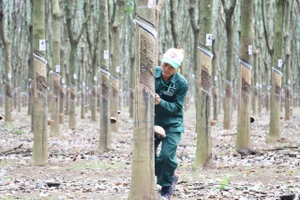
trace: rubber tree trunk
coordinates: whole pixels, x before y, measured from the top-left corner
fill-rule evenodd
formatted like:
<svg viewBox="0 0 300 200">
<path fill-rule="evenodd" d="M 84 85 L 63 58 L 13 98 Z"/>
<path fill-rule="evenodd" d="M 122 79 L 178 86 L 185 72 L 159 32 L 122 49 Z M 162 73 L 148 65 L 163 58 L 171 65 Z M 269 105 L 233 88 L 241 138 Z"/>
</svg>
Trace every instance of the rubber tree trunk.
<svg viewBox="0 0 300 200">
<path fill-rule="evenodd" d="M 60 92 L 60 54 L 61 38 L 60 29 L 61 19 L 62 13 L 61 13 L 58 0 L 53 0 L 51 1 L 52 5 L 53 25 L 53 44 L 52 61 L 53 65 L 52 69 L 56 70 L 53 74 L 53 100 L 52 104 L 53 108 L 51 115 L 51 119 L 53 120 L 51 127 L 50 135 L 59 135 L 60 133 L 59 118 L 59 114 Z"/>
<path fill-rule="evenodd" d="M 85 51 L 86 49 L 85 47 L 81 47 L 81 56 L 82 54 L 81 61 L 81 79 L 82 84 L 80 88 L 81 88 L 81 119 L 84 119 L 85 117 L 86 97 L 85 99 L 86 83 L 86 65 L 87 61 L 86 58 L 85 54 L 86 55 Z"/>
<path fill-rule="evenodd" d="M 286 8 L 285 15 L 285 21 L 284 32 L 287 33 L 284 37 L 284 45 L 286 58 L 285 65 L 285 120 L 290 120 L 291 118 L 292 103 L 291 102 L 292 97 L 291 94 L 291 41 L 290 30 L 291 18 L 292 14 L 291 12 L 291 8 L 294 2 L 295 1 L 288 0 L 286 1 L 285 2 L 285 10 Z"/>
<path fill-rule="evenodd" d="M 5 94 L 5 122 L 11 123 L 12 121 L 11 111 L 12 109 L 12 93 L 11 89 L 12 85 L 11 80 L 12 76 L 11 65 L 11 42 L 7 37 L 5 33 L 6 28 L 4 24 L 4 5 L 3 0 L 1 0 L 0 3 L 0 34 L 2 43 L 4 47 L 4 56 L 5 54 L 4 61 L 4 69 L 5 67 L 4 73 L 5 71 L 3 78 L 4 76 Z"/>
<path fill-rule="evenodd" d="M 199 61 L 199 65 L 197 65 L 196 71 L 195 87 L 196 85 L 196 123 L 197 141 L 196 154 L 193 166 L 193 170 L 197 170 L 200 169 L 208 163 L 211 157 L 211 115 L 210 111 L 211 107 L 211 75 L 211 61 L 213 56 L 211 51 L 212 41 L 212 20 L 213 4 L 211 0 L 204 0 L 199 2 L 199 10 L 200 14 L 199 16 L 200 26 L 199 37 L 198 35 L 200 46 L 198 47 Z"/>
<path fill-rule="evenodd" d="M 252 114 L 254 118 L 256 118 L 258 117 L 258 113 L 259 93 L 259 81 L 258 83 L 259 67 L 258 58 L 259 56 L 257 52 L 253 53 L 253 66 L 254 70 L 253 75 L 254 86 L 253 90 L 252 105 L 252 110 L 253 110 Z"/>
<path fill-rule="evenodd" d="M 119 108 L 119 96 L 120 78 L 120 74 L 121 72 L 125 72 L 125 70 L 121 70 L 121 54 L 120 49 L 121 51 L 120 45 L 121 27 L 121 23 L 122 25 L 124 20 L 124 16 L 123 12 L 125 7 L 125 1 L 123 0 L 119 0 L 119 1 L 113 3 L 113 9 L 115 10 L 115 14 L 113 19 L 112 20 L 112 26 L 111 33 L 112 41 L 111 39 L 112 45 L 112 55 L 111 76 L 111 83 L 112 88 L 110 106 L 110 116 L 116 118 L 116 123 L 111 124 L 111 129 L 112 133 L 117 133 L 119 128 L 118 112 Z"/>
<path fill-rule="evenodd" d="M 60 92 L 59 112 L 59 122 L 60 124 L 64 124 L 64 118 L 65 94 L 66 94 L 65 89 L 65 83 L 63 83 L 63 80 L 65 80 L 65 61 L 65 52 L 64 48 L 61 47 L 60 52 L 60 73 L 61 77 Z"/>
<path fill-rule="evenodd" d="M 86 112 L 89 108 L 91 111 L 91 120 L 94 122 L 98 121 L 97 120 L 97 92 L 98 78 L 97 76 L 98 66 L 97 64 L 99 60 L 99 56 L 97 53 L 99 50 L 99 43 L 101 31 L 100 30 L 99 32 L 100 28 L 99 16 L 95 13 L 100 12 L 99 10 L 99 6 L 95 6 L 95 2 L 90 2 L 88 6 L 84 9 L 84 14 L 86 18 L 90 12 L 92 15 L 96 15 L 95 20 L 89 20 L 87 24 L 88 27 L 86 29 L 86 35 L 91 62 L 91 73 L 90 75 L 91 79 L 89 82 L 91 95 L 89 95 L 89 107 L 87 107 Z"/>
<path fill-rule="evenodd" d="M 74 129 L 76 125 L 76 115 L 77 89 L 78 75 L 76 67 L 76 62 L 77 48 L 87 22 L 89 19 L 90 15 L 88 15 L 81 25 L 80 29 L 76 37 L 74 36 L 72 28 L 73 19 L 72 14 L 72 9 L 73 1 L 71 0 L 67 0 L 66 11 L 67 19 L 66 17 L 68 34 L 71 48 L 69 61 L 69 65 L 70 71 L 69 78 L 71 82 L 69 93 L 70 93 L 70 99 L 69 106 L 70 104 L 69 123 L 69 127 L 70 129 Z M 87 5 L 87 1 L 85 1 L 84 5 L 84 9 Z"/>
<path fill-rule="evenodd" d="M 234 34 L 233 36 L 234 30 L 234 26 L 235 24 L 233 20 L 233 16 L 237 0 L 230 1 L 232 2 L 228 8 L 227 2 L 226 4 L 224 0 L 222 0 L 222 2 L 225 14 L 226 19 L 225 23 L 225 27 L 227 35 L 227 44 L 226 57 L 227 61 L 226 72 L 225 91 L 224 104 L 224 111 L 223 128 L 226 129 L 231 129 L 232 113 L 231 115 L 232 109 L 232 100 L 233 96 L 232 95 L 233 91 L 232 76 L 233 58 L 234 42 Z"/>
<path fill-rule="evenodd" d="M 45 39 L 45 0 L 34 0 L 32 5 L 33 11 L 33 40 L 34 56 L 33 60 L 34 70 L 34 98 L 33 103 L 34 107 L 34 137 L 33 152 L 31 162 L 31 164 L 36 165 L 45 165 L 48 161 L 48 146 L 47 123 L 47 81 L 46 66 L 47 62 L 45 59 L 46 46 Z"/>
<path fill-rule="evenodd" d="M 154 97 L 155 93 L 153 73 L 156 62 L 156 53 L 157 49 L 156 42 L 156 33 L 155 1 L 147 1 L 151 4 L 149 6 L 146 1 L 138 0 L 136 1 L 137 11 L 136 25 L 137 23 L 136 32 L 136 77 L 134 107 L 135 114 L 134 119 L 133 149 L 132 162 L 131 186 L 129 199 L 134 200 L 147 199 L 152 200 L 157 199 L 155 187 L 154 162 L 154 136 L 153 132 L 154 120 Z"/>
<path fill-rule="evenodd" d="M 132 120 L 134 117 L 134 100 L 135 90 L 134 92 L 135 84 L 135 78 L 136 78 L 135 74 L 135 70 L 134 68 L 130 68 L 130 76 L 129 85 L 130 89 L 129 94 L 129 116 Z M 130 49 L 130 54 L 129 52 L 130 58 L 130 66 L 133 66 L 135 62 L 135 38 L 134 40 L 135 36 L 134 34 L 134 37 L 129 37 L 129 44 L 131 48 Z M 135 34 L 137 33 L 133 33 Z"/>
<path fill-rule="evenodd" d="M 111 142 L 110 114 L 110 88 L 111 90 L 110 82 L 109 61 L 110 57 L 109 46 L 109 32 L 108 9 L 108 0 L 104 0 L 100 2 L 100 11 L 101 15 L 99 19 L 101 33 L 100 44 L 100 59 L 101 71 L 100 69 L 101 77 L 101 90 L 100 100 L 101 98 L 100 105 L 100 133 L 99 138 L 98 151 L 101 153 L 109 149 L 112 149 Z"/>
<path fill-rule="evenodd" d="M 214 56 L 212 60 L 212 82 L 213 86 L 212 91 L 213 112 L 213 120 L 214 120 L 218 121 L 219 107 L 219 98 L 218 81 L 218 77 L 219 59 L 219 49 L 216 41 L 219 41 L 219 37 L 213 40 L 212 52 Z"/>
<path fill-rule="evenodd" d="M 282 39 L 283 17 L 283 10 L 284 0 L 276 0 L 276 9 L 277 15 L 276 13 L 275 32 L 274 51 L 273 62 L 272 62 L 275 66 L 276 67 L 272 67 L 272 80 L 271 101 L 270 124 L 268 136 L 267 135 L 266 141 L 271 143 L 276 141 L 276 140 L 280 138 L 280 122 L 281 88 L 281 79 L 282 73 L 280 70 L 281 66 L 280 65 L 280 60 L 282 61 Z"/>
<path fill-rule="evenodd" d="M 252 65 L 250 64 L 252 58 L 250 53 L 249 55 L 249 46 L 252 46 L 253 40 L 253 21 L 252 23 L 253 18 L 254 0 L 241 0 L 241 26 L 240 49 L 240 66 L 238 98 L 237 131 L 236 149 L 238 150 L 244 148 L 249 148 L 251 144 L 250 135 L 250 119 L 251 97 L 251 75 Z"/>
</svg>

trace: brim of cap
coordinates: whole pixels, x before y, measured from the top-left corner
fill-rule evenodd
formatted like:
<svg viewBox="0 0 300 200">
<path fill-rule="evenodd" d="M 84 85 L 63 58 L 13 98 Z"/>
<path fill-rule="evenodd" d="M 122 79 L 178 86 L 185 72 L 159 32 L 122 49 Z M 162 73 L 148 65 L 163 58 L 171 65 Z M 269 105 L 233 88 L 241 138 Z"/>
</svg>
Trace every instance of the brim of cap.
<svg viewBox="0 0 300 200">
<path fill-rule="evenodd" d="M 167 58 L 163 58 L 162 57 L 161 62 L 170 64 L 173 68 L 177 69 L 180 65 L 177 63 Z"/>
</svg>

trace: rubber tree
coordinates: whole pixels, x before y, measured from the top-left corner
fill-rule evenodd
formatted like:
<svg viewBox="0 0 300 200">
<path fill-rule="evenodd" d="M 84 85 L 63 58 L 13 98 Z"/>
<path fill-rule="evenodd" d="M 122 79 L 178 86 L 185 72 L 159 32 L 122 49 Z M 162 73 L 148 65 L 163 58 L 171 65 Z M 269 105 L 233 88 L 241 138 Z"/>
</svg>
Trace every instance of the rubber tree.
<svg viewBox="0 0 300 200">
<path fill-rule="evenodd" d="M 113 12 L 111 21 L 112 25 L 110 31 L 111 29 L 111 45 L 112 49 L 111 56 L 112 54 L 111 65 L 111 84 L 112 88 L 110 106 L 110 116 L 116 118 L 116 123 L 112 123 L 111 126 L 111 130 L 113 133 L 117 133 L 118 131 L 119 124 L 118 120 L 119 100 L 120 81 L 121 65 L 121 54 L 120 50 L 121 50 L 120 46 L 121 26 L 122 25 L 124 20 L 125 6 L 125 0 L 120 0 L 118 1 L 114 1 L 113 4 Z M 123 70 L 121 71 L 124 71 L 124 67 L 122 68 Z"/>
<path fill-rule="evenodd" d="M 220 50 L 219 46 L 220 36 L 219 31 L 220 33 L 220 27 L 219 29 L 220 24 L 219 22 L 220 16 L 219 11 L 220 13 L 218 1 L 214 0 L 214 5 L 215 5 L 213 13 L 213 19 L 214 17 L 213 23 L 213 27 L 215 27 L 213 31 L 213 35 L 216 36 L 213 38 L 212 45 L 212 52 L 214 56 L 213 55 L 212 62 L 212 92 L 211 90 L 212 96 L 212 110 L 213 108 L 212 115 L 212 119 L 216 121 L 218 121 L 218 116 L 219 112 L 218 105 L 219 97 L 218 82 L 218 78 L 219 58 L 219 54 Z"/>
<path fill-rule="evenodd" d="M 45 0 L 33 0 L 32 7 L 33 12 L 32 17 L 33 23 L 33 46 L 34 50 L 33 54 L 34 78 L 34 90 L 33 106 L 34 123 L 33 121 L 34 129 L 34 135 L 33 152 L 31 162 L 34 165 L 45 165 L 48 161 L 48 152 L 47 119 L 47 81 L 46 66 L 47 62 L 45 58 L 46 47 L 45 32 Z"/>
<path fill-rule="evenodd" d="M 51 126 L 51 135 L 59 135 L 60 132 L 59 127 L 59 115 L 60 83 L 60 56 L 61 36 L 60 32 L 61 18 L 62 14 L 60 10 L 59 1 L 57 0 L 51 0 L 52 6 L 53 23 L 52 25 L 53 29 L 53 33 L 52 58 L 52 65 L 53 63 L 52 70 L 54 71 L 53 76 L 53 109 L 51 114 L 51 118 L 53 122 Z"/>
<path fill-rule="evenodd" d="M 86 19 L 84 19 L 83 23 L 82 23 L 78 33 L 75 37 L 74 32 L 72 28 L 73 20 L 73 16 L 72 12 L 73 8 L 73 1 L 71 0 L 67 0 L 66 10 L 66 14 L 67 28 L 69 39 L 71 49 L 70 51 L 69 64 L 70 72 L 69 76 L 70 84 L 70 103 L 69 124 L 69 128 L 72 129 L 76 127 L 76 103 L 77 99 L 76 97 L 77 85 L 78 73 L 77 75 L 76 62 L 77 48 L 80 40 L 83 34 L 86 24 L 89 19 L 90 15 L 88 15 Z M 87 0 L 85 0 L 84 7 L 87 6 Z"/>
<path fill-rule="evenodd" d="M 109 48 L 109 34 L 108 1 L 104 0 L 100 2 L 100 16 L 99 20 L 101 33 L 100 36 L 100 67 L 101 79 L 100 112 L 100 133 L 98 147 L 98 151 L 101 153 L 107 150 L 112 148 L 111 145 L 111 138 L 110 115 L 110 93 L 111 89 L 110 82 L 109 61 L 110 57 Z"/>
<path fill-rule="evenodd" d="M 291 26 L 291 20 L 292 12 L 291 10 L 294 4 L 294 1 L 288 0 L 285 1 L 284 24 L 284 36 L 283 34 L 284 42 L 285 64 L 284 66 L 285 72 L 285 85 L 284 89 L 285 93 L 285 120 L 290 120 L 291 118 L 291 106 L 292 108 L 291 99 L 291 34 L 292 32 L 290 28 Z"/>
<path fill-rule="evenodd" d="M 203 0 L 198 3 L 199 14 L 198 18 L 199 22 L 196 22 L 195 10 L 196 8 L 196 1 L 190 0 L 190 6 L 189 11 L 190 13 L 191 23 L 194 34 L 198 34 L 198 36 L 194 37 L 194 44 L 200 44 L 200 46 L 195 47 L 194 51 L 195 61 L 195 76 L 196 98 L 196 121 L 197 143 L 196 154 L 193 166 L 193 170 L 197 170 L 203 167 L 210 159 L 212 154 L 211 153 L 211 116 L 210 112 L 211 106 L 211 61 L 213 56 L 211 51 L 212 41 L 212 25 L 213 1 L 209 0 Z"/>
<path fill-rule="evenodd" d="M 176 48 L 179 47 L 180 43 L 180 39 L 178 31 L 178 14 L 177 10 L 178 4 L 178 0 L 172 0 L 174 1 L 170 1 L 170 15 L 171 31 L 173 40 L 175 49 Z"/>
<path fill-rule="evenodd" d="M 254 4 L 254 13 L 255 19 L 254 32 L 253 49 L 253 71 L 253 85 L 252 106 L 252 116 L 257 119 L 259 112 L 260 114 L 261 109 L 259 109 L 261 106 L 260 98 L 261 96 L 261 78 L 260 80 L 261 74 L 261 69 L 260 69 L 262 65 L 260 61 L 261 57 L 262 45 L 262 40 L 261 33 L 262 27 L 260 26 L 261 22 L 261 14 L 260 9 L 261 3 L 256 0 Z"/>
<path fill-rule="evenodd" d="M 251 84 L 252 56 L 251 49 L 253 41 L 253 31 L 254 27 L 253 22 L 254 0 L 241 0 L 241 25 L 240 48 L 240 65 L 239 74 L 238 97 L 239 95 L 238 102 L 237 132 L 236 149 L 249 148 L 251 144 L 250 137 L 250 119 L 251 97 Z"/>
<path fill-rule="evenodd" d="M 67 92 L 68 90 L 66 84 L 66 74 L 67 58 L 66 60 L 67 54 L 67 49 L 66 49 L 68 42 L 67 31 L 67 27 L 68 26 L 64 25 L 61 30 L 61 38 L 60 57 L 60 77 L 61 75 L 60 84 L 60 91 L 59 114 L 59 122 L 60 124 L 64 124 L 65 113 L 67 112 L 68 108 L 68 103 Z M 61 24 L 64 24 L 63 19 L 62 17 L 61 20 Z M 62 9 L 64 10 L 63 6 Z"/>
<path fill-rule="evenodd" d="M 225 15 L 225 27 L 227 35 L 227 44 L 226 57 L 227 61 L 226 70 L 225 93 L 224 101 L 224 111 L 223 128 L 226 129 L 231 129 L 232 113 L 231 115 L 232 109 L 232 95 L 233 91 L 232 76 L 233 59 L 234 41 L 234 26 L 235 24 L 233 18 L 234 11 L 236 6 L 237 0 L 230 1 L 230 5 L 224 0 L 222 0 L 223 7 Z"/>
<path fill-rule="evenodd" d="M 89 85 L 90 83 L 90 89 L 91 93 L 89 102 L 90 106 L 91 114 L 91 120 L 95 122 L 97 121 L 97 92 L 98 78 L 97 74 L 99 58 L 99 44 L 100 36 L 101 32 L 99 31 L 100 29 L 100 17 L 95 13 L 100 12 L 100 6 L 98 6 L 99 2 L 91 1 L 84 11 L 84 12 L 86 19 L 90 12 L 91 14 L 92 12 L 92 18 L 88 22 L 86 25 L 86 36 L 88 45 L 89 53 L 91 60 L 90 69 L 90 73 L 91 79 Z"/>
<path fill-rule="evenodd" d="M 7 26 L 6 28 L 5 24 L 4 15 L 5 17 L 4 9 L 4 5 L 3 0 L 0 0 L 0 35 L 1 39 L 4 49 L 4 69 L 5 67 L 3 79 L 4 77 L 5 93 L 5 119 L 4 117 L 5 122 L 11 123 L 12 121 L 11 111 L 12 109 L 12 93 L 11 89 L 12 85 L 11 81 L 12 77 L 11 64 L 11 41 L 8 37 Z"/>
<path fill-rule="evenodd" d="M 282 41 L 283 19 L 283 12 L 284 0 L 276 0 L 276 16 L 275 25 L 274 30 L 275 28 L 274 52 L 273 57 L 271 57 L 272 61 L 272 77 L 271 102 L 270 123 L 268 135 L 266 139 L 267 142 L 274 142 L 278 139 L 280 138 L 280 113 L 281 97 L 281 93 L 282 71 L 281 73 L 280 69 L 282 66 L 282 45 L 283 47 Z"/>
<path fill-rule="evenodd" d="M 134 120 L 133 147 L 132 162 L 131 185 L 129 199 L 134 200 L 147 199 L 151 200 L 157 198 L 155 187 L 154 162 L 154 136 L 153 132 L 154 120 L 154 97 L 155 93 L 154 82 L 154 75 L 156 60 L 156 53 L 157 49 L 156 42 L 157 33 L 156 28 L 156 18 L 155 13 L 156 1 L 152 1 L 137 0 L 136 3 L 136 20 L 135 18 L 136 26 L 136 58 L 135 69 L 136 76 L 134 106 Z"/>
</svg>

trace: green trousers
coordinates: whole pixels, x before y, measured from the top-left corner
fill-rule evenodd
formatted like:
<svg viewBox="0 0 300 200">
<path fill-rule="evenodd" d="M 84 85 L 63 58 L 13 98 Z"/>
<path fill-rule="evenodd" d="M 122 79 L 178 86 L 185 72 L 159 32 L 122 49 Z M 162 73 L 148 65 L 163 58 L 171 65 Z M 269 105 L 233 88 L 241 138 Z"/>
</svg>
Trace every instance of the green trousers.
<svg viewBox="0 0 300 200">
<path fill-rule="evenodd" d="M 161 185 L 162 186 L 169 186 L 171 185 L 173 180 L 173 176 L 178 164 L 176 154 L 177 147 L 181 138 L 182 133 L 178 132 L 173 132 L 171 133 L 167 133 L 167 137 L 160 139 L 156 138 L 155 143 L 155 174 L 157 177 L 157 184 Z M 161 148 L 159 155 L 157 155 L 157 149 L 160 143 L 162 143 Z"/>
</svg>

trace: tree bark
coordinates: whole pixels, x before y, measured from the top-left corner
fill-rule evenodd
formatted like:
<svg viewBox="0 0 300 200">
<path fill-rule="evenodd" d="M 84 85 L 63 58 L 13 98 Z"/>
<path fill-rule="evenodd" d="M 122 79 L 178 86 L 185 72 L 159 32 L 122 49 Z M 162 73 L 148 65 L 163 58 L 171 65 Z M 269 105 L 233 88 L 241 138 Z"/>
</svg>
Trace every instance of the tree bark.
<svg viewBox="0 0 300 200">
<path fill-rule="evenodd" d="M 44 57 L 45 57 L 46 46 L 45 41 L 45 0 L 33 0 L 33 40 L 34 56 L 33 60 L 34 70 L 34 112 L 34 137 L 33 152 L 31 162 L 34 165 L 45 165 L 48 161 L 48 147 L 47 124 L 47 81 L 46 66 L 47 62 Z"/>
<path fill-rule="evenodd" d="M 132 165 L 131 186 L 129 198 L 131 200 L 147 199 L 152 200 L 157 199 L 155 188 L 154 163 L 154 135 L 153 131 L 154 121 L 154 97 L 155 93 L 154 82 L 154 69 L 156 61 L 156 53 L 157 49 L 156 44 L 156 27 L 155 4 L 147 5 L 147 1 L 137 0 L 137 17 L 136 21 L 137 25 L 136 40 L 136 76 L 134 108 L 135 112 L 134 124 L 133 147 Z M 140 27 L 147 24 L 146 30 Z M 156 1 L 148 1 L 152 3 Z"/>
<path fill-rule="evenodd" d="M 291 32 L 290 28 L 292 12 L 291 11 L 292 6 L 294 2 L 295 1 L 286 0 L 285 3 L 285 14 L 284 39 L 285 59 L 285 120 L 290 120 L 291 118 L 291 111 L 292 107 L 291 100 L 291 53 Z"/>
<path fill-rule="evenodd" d="M 240 68 L 238 98 L 238 107 L 237 128 L 237 132 L 236 149 L 238 150 L 244 148 L 249 148 L 251 144 L 250 137 L 250 118 L 251 96 L 251 72 L 252 68 L 251 63 L 251 55 L 248 50 L 250 45 L 252 46 L 253 40 L 253 22 L 252 24 L 253 16 L 254 0 L 242 0 L 241 5 L 241 25 L 240 48 Z"/>
<path fill-rule="evenodd" d="M 3 78 L 4 78 L 5 92 L 5 122 L 12 123 L 12 117 L 11 113 L 12 107 L 12 91 L 11 81 L 12 77 L 11 64 L 11 42 L 8 38 L 5 33 L 6 28 L 4 22 L 4 7 L 3 0 L 0 0 L 0 35 L 2 43 L 4 47 L 4 56 L 5 54 L 4 63 L 5 71 Z"/>
<path fill-rule="evenodd" d="M 66 22 L 67 20 L 67 26 L 70 45 L 71 47 L 69 63 L 70 71 L 69 77 L 71 82 L 69 93 L 70 91 L 70 104 L 69 123 L 69 127 L 70 129 L 74 129 L 76 125 L 76 105 L 77 97 L 76 99 L 77 89 L 78 73 L 76 69 L 75 60 L 76 62 L 77 47 L 82 35 L 87 22 L 89 19 L 90 15 L 85 19 L 84 20 L 78 33 L 76 37 L 74 36 L 72 28 L 72 0 L 67 0 L 66 13 L 67 17 Z M 84 5 L 86 6 L 86 0 L 85 1 Z"/>
<path fill-rule="evenodd" d="M 121 54 L 120 49 L 121 51 L 120 44 L 121 28 L 121 24 L 123 24 L 124 19 L 124 15 L 125 1 L 123 0 L 119 0 L 119 1 L 113 3 L 114 14 L 113 15 L 111 33 L 112 51 L 112 55 L 111 76 L 111 83 L 112 88 L 110 106 L 110 116 L 116 118 L 116 123 L 111 124 L 111 130 L 114 134 L 118 132 L 119 124 L 118 116 L 119 104 L 119 97 L 120 77 L 120 73 L 126 72 L 125 71 L 123 65 L 122 67 L 120 60 L 121 62 L 120 56 Z M 121 71 L 121 65 L 122 69 Z"/>
<path fill-rule="evenodd" d="M 232 18 L 233 16 L 237 0 L 235 0 L 231 1 L 230 7 L 228 7 L 224 0 L 222 0 L 226 20 L 225 21 L 225 27 L 227 35 L 227 44 L 226 57 L 227 61 L 226 72 L 225 90 L 224 105 L 224 113 L 223 128 L 226 129 L 231 129 L 232 114 L 232 101 L 233 95 L 232 97 L 233 92 L 232 75 L 233 56 L 234 44 L 234 39 L 233 41 L 234 35 L 233 36 L 234 30 L 234 23 Z"/>
<path fill-rule="evenodd" d="M 61 36 L 60 32 L 61 18 L 62 14 L 61 13 L 58 0 L 52 0 L 51 3 L 52 3 L 53 27 L 53 34 L 52 57 L 52 61 L 53 65 L 52 68 L 54 72 L 53 75 L 53 100 L 52 104 L 53 108 L 51 115 L 51 119 L 54 121 L 51 126 L 51 129 L 50 134 L 53 135 L 58 135 L 60 134 L 59 117 L 59 113 L 60 91 L 60 56 Z"/>
<path fill-rule="evenodd" d="M 283 8 L 284 0 L 276 0 L 276 10 L 277 10 L 275 26 L 275 33 L 274 50 L 274 54 L 272 58 L 272 64 L 275 65 L 272 69 L 272 81 L 271 100 L 271 104 L 270 123 L 269 132 L 267 138 L 266 137 L 267 141 L 271 143 L 276 141 L 276 140 L 280 138 L 280 122 L 281 88 L 281 78 L 282 74 L 280 70 L 281 66 L 278 65 L 280 59 L 282 60 L 281 55 L 282 57 L 282 39 L 283 17 Z"/>
<path fill-rule="evenodd" d="M 197 170 L 201 168 L 206 165 L 209 161 L 211 157 L 211 127 L 210 123 L 211 117 L 210 111 L 211 107 L 211 79 L 211 61 L 213 56 L 211 52 L 212 41 L 212 22 L 212 18 L 213 2 L 210 0 L 204 0 L 199 3 L 199 14 L 200 29 L 198 37 L 199 41 L 195 41 L 195 43 L 200 43 L 199 50 L 201 50 L 197 52 L 199 59 L 199 63 L 196 67 L 195 71 L 196 75 L 195 83 L 196 89 L 196 123 L 197 141 L 196 154 L 193 166 L 193 170 Z M 208 36 L 209 33 L 211 36 Z"/>
<path fill-rule="evenodd" d="M 100 133 L 99 138 L 98 151 L 101 153 L 109 149 L 112 149 L 111 142 L 110 114 L 110 88 L 111 90 L 110 82 L 109 61 L 110 57 L 109 48 L 109 33 L 108 10 L 108 0 L 104 0 L 100 2 L 100 11 L 101 15 L 99 19 L 101 33 L 100 48 L 100 63 L 101 71 L 100 69 L 101 77 L 101 91 L 100 100 L 101 98 L 100 105 Z"/>
</svg>

